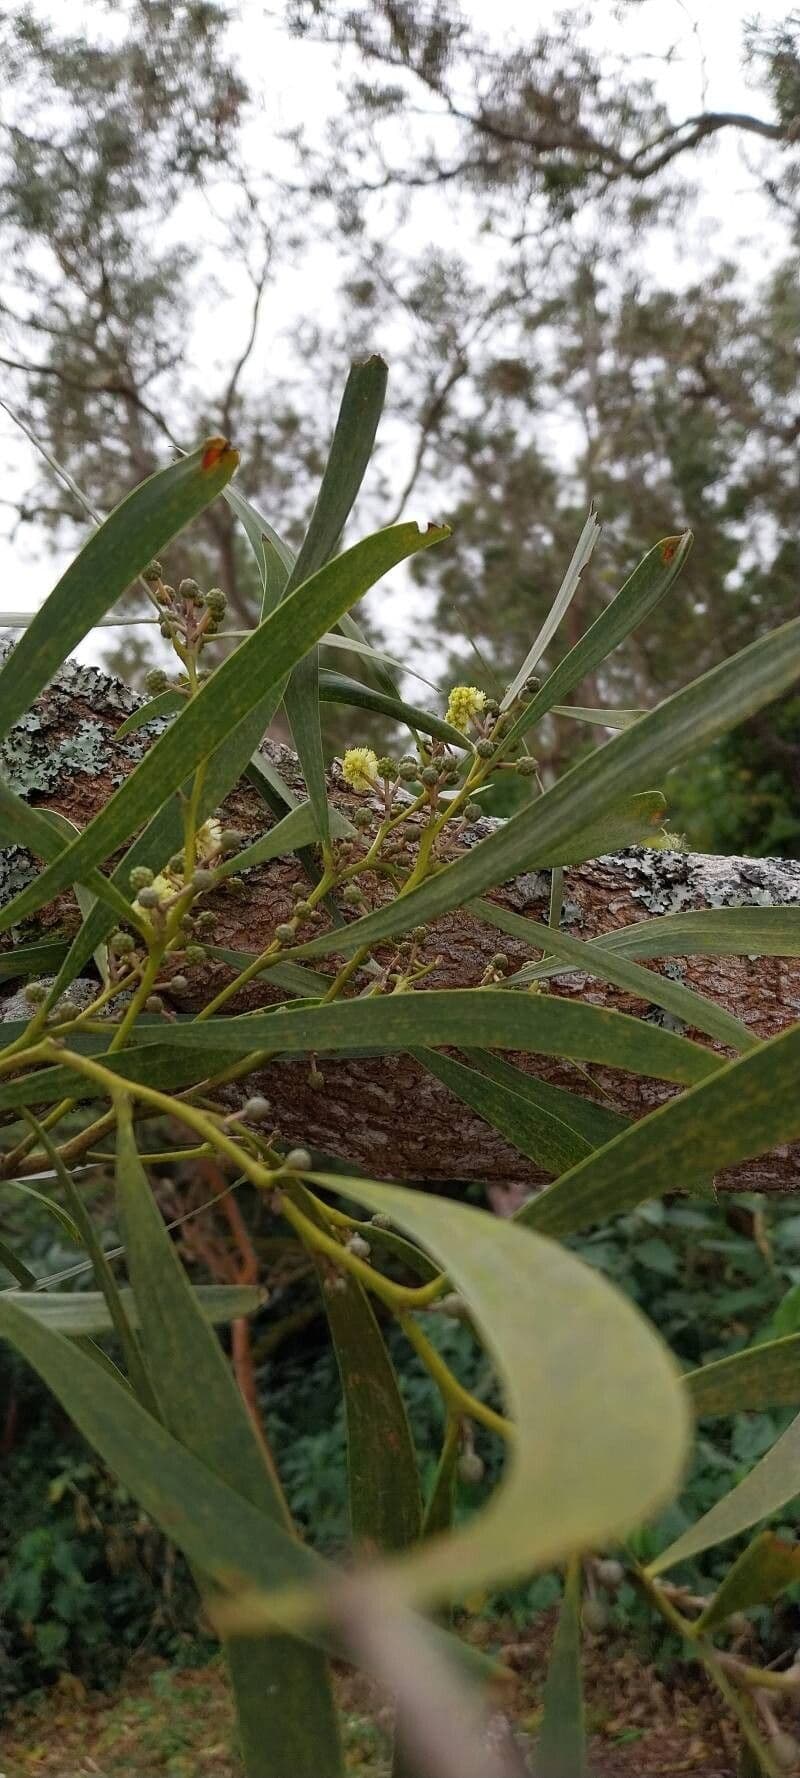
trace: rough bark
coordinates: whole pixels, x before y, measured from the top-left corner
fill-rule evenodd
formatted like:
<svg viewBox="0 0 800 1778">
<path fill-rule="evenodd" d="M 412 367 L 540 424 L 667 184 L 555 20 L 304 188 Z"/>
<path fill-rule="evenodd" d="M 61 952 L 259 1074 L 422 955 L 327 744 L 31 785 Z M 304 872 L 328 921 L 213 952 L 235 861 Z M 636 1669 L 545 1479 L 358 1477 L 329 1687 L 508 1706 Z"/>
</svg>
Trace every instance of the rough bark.
<svg viewBox="0 0 800 1778">
<path fill-rule="evenodd" d="M 389 1177 L 422 1179 L 479 1178 L 491 1184 L 497 1205 L 544 1179 L 481 1120 L 457 1102 L 406 1055 L 369 1060 L 323 1062 L 324 1088 L 313 1088 L 306 1063 L 273 1064 L 258 1077 L 259 1090 L 269 1094 L 282 1134 Z M 0 748 L 0 769 L 18 792 L 85 825 L 150 744 L 153 726 L 116 744 L 113 732 L 139 701 L 119 680 L 71 661 Z M 689 908 L 800 903 L 800 863 L 633 850 L 567 871 L 565 923 L 576 936 L 589 937 L 653 915 Z M 711 957 L 654 963 L 726 1006 L 761 1036 L 772 1036 L 800 1016 L 800 959 Z M 291 909 L 291 888 L 301 875 L 296 860 L 288 857 L 248 873 L 239 896 L 218 893 L 216 944 L 249 951 L 259 950 Z M 440 961 L 426 983 L 431 987 L 476 985 L 499 943 L 516 966 L 538 953 L 456 911 L 432 924 L 426 952 Z M 674 1090 L 659 1082 L 537 1057 L 517 1058 L 544 1078 L 589 1095 L 594 1081 L 620 1110 L 638 1118 Z M 800 1187 L 800 1147 L 779 1149 L 719 1178 L 722 1188 L 784 1192 Z M 552 991 L 657 1020 L 666 1016 L 617 989 L 573 974 L 551 983 Z M 516 912 L 546 918 L 550 873 L 531 870 L 494 893 Z M 48 907 L 24 930 L 0 937 L 0 947 L 75 929 L 79 912 L 67 894 Z M 226 800 L 225 819 L 254 837 L 272 820 L 257 794 L 244 783 Z M 0 905 L 18 891 L 38 868 L 29 855 L 12 845 L 0 851 Z M 225 965 L 207 963 L 194 971 L 184 1008 L 196 1008 L 229 977 Z M 296 759 L 289 750 L 267 741 L 266 748 L 294 788 L 303 792 Z M 253 988 L 229 1004 L 234 1011 L 279 997 L 275 989 Z M 331 795 L 347 810 L 356 802 L 333 765 Z M 14 984 L 0 989 L 0 1016 L 8 1012 Z M 482 838 L 489 824 L 479 821 L 469 837 Z"/>
</svg>

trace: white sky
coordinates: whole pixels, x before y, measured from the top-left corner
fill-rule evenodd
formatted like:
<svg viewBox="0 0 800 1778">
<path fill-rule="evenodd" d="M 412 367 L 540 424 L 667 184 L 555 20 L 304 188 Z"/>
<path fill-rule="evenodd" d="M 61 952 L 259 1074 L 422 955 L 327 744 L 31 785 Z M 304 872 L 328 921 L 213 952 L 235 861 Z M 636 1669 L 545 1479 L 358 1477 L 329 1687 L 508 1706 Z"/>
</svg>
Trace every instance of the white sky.
<svg viewBox="0 0 800 1778">
<path fill-rule="evenodd" d="M 630 54 L 631 44 L 651 58 L 674 46 L 674 60 L 668 68 L 646 59 L 636 65 L 652 75 L 674 114 L 687 115 L 704 108 L 765 110 L 766 100 L 748 85 L 741 63 L 741 24 L 753 13 L 753 0 L 643 0 L 626 8 L 624 23 L 617 20 L 621 9 L 610 0 L 597 9 L 608 54 Z M 693 166 L 699 199 L 678 242 L 661 233 L 648 245 L 646 265 L 657 263 L 658 280 L 679 284 L 695 277 L 723 254 L 735 259 L 744 281 L 755 283 L 785 244 L 759 190 L 756 172 L 759 150 L 755 138 L 739 139 L 729 131 Z M 257 103 L 246 146 L 255 168 L 264 153 L 275 154 L 274 131 L 300 123 L 311 129 L 337 108 L 337 69 L 334 55 L 325 46 L 290 40 L 279 25 L 280 10 L 259 0 L 241 0 L 233 44 Z M 48 536 L 25 525 L 13 541 L 0 540 L 0 609 L 34 609 L 54 584 L 67 559 Z M 258 348 L 249 367 L 254 387 L 269 387 L 269 369 L 284 330 L 297 316 L 298 305 L 315 304 L 325 286 L 322 259 L 312 275 L 286 272 L 266 302 Z M 553 20 L 559 8 L 534 0 L 469 0 L 465 8 L 484 32 L 507 44 L 523 24 L 526 33 Z M 216 304 L 213 322 L 196 321 L 195 350 L 199 362 L 225 364 L 225 348 L 246 329 L 248 292 L 231 286 L 222 317 Z M 32 448 L 0 410 L 0 460 L 19 491 L 40 476 Z M 457 225 L 447 198 L 425 194 L 414 205 L 406 233 L 410 243 L 423 246 L 433 228 L 440 243 Z M 63 27 L 78 28 L 82 21 L 98 22 L 98 0 L 36 0 L 35 10 Z M 409 618 L 408 603 L 382 600 L 381 617 L 394 647 L 400 643 Z M 765 20 L 786 16 L 786 0 L 759 0 L 758 11 Z M 81 651 L 86 659 L 98 653 L 96 644 L 88 639 Z"/>
</svg>

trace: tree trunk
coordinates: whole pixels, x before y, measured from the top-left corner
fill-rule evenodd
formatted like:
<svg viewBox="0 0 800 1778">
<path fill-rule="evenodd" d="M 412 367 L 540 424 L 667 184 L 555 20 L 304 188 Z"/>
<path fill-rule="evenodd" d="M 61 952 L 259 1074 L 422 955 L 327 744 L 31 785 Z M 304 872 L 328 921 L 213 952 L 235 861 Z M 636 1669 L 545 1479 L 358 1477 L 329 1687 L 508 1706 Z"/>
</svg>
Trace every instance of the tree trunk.
<svg viewBox="0 0 800 1778">
<path fill-rule="evenodd" d="M 271 1099 L 281 1136 L 328 1152 L 386 1178 L 486 1180 L 498 1207 L 504 1207 L 545 1177 L 404 1054 L 382 1058 L 323 1061 L 324 1088 L 311 1086 L 307 1063 L 273 1063 L 258 1076 L 258 1088 Z M 140 701 L 119 680 L 71 661 L 0 748 L 0 770 L 17 791 L 85 826 L 153 739 L 151 728 L 114 743 L 114 731 Z M 778 860 L 756 860 L 633 849 L 566 872 L 565 923 L 582 939 L 655 915 L 689 908 L 800 903 L 800 864 Z M 682 979 L 735 1013 L 760 1036 L 772 1036 L 800 1017 L 800 958 L 689 958 L 678 963 Z M 248 872 L 239 897 L 221 892 L 211 902 L 219 918 L 214 943 L 235 949 L 258 952 L 292 909 L 291 888 L 303 875 L 291 856 Z M 429 960 L 438 959 L 426 987 L 475 986 L 499 945 L 516 967 L 539 953 L 456 910 L 432 923 L 426 948 Z M 530 1055 L 517 1060 L 543 1078 L 589 1096 L 597 1089 L 620 1110 L 635 1118 L 662 1102 L 674 1090 L 662 1082 Z M 717 1180 L 722 1188 L 783 1192 L 800 1187 L 800 1147 L 793 1145 L 747 1163 Z M 648 1017 L 660 1017 L 657 1010 L 612 987 L 576 974 L 553 981 L 551 991 Z M 517 912 L 546 920 L 550 873 L 531 871 L 505 884 L 493 897 Z M 0 948 L 75 929 L 79 914 L 71 895 L 63 895 L 20 931 L 0 937 Z M 256 791 L 241 783 L 225 803 L 225 821 L 254 837 L 273 823 Z M 0 852 L 0 904 L 10 899 L 38 868 L 29 856 L 14 846 Z M 208 962 L 193 971 L 186 1007 L 197 1008 L 230 977 L 225 965 Z M 289 750 L 268 741 L 265 748 L 297 793 L 304 792 L 296 759 Z M 265 984 L 244 991 L 228 1008 L 238 1011 L 282 996 Z M 347 812 L 361 801 L 347 789 L 335 764 L 330 775 L 331 796 Z M 0 989 L 0 1017 L 12 1013 L 14 984 Z M 330 957 L 321 968 L 333 972 L 337 961 Z"/>
</svg>

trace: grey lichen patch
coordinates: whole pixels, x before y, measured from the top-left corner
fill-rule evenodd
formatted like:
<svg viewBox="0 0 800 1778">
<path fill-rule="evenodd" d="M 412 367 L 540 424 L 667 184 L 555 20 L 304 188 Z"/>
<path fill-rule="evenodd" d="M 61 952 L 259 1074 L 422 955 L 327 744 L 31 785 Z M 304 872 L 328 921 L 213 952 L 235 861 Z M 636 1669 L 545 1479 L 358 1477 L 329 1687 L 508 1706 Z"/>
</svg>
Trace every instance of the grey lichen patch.
<svg viewBox="0 0 800 1778">
<path fill-rule="evenodd" d="M 38 873 L 38 867 L 31 853 L 15 844 L 6 848 L 0 849 L 0 906 L 5 905 L 32 882 Z"/>
<path fill-rule="evenodd" d="M 33 711 L 19 721 L 0 745 L 0 771 L 11 788 L 23 797 L 32 793 L 45 794 L 54 790 L 64 774 L 88 773 L 94 775 L 108 768 L 108 750 L 106 734 L 101 724 L 85 720 L 77 723 L 72 731 L 58 735 L 52 723 Z"/>
<path fill-rule="evenodd" d="M 712 907 L 783 906 L 800 904 L 800 861 L 764 858 L 753 860 L 733 856 L 727 858 L 700 854 L 695 860 L 704 900 Z"/>
<path fill-rule="evenodd" d="M 112 715 L 117 713 L 120 722 L 144 701 L 119 679 L 95 667 L 69 658 L 60 666 L 46 689 L 50 698 L 55 694 L 62 693 L 67 700 L 78 699 Z M 16 638 L 0 635 L 0 664 L 12 653 Z M 67 706 L 65 714 L 70 714 Z"/>
<path fill-rule="evenodd" d="M 678 912 L 688 906 L 696 905 L 697 893 L 694 878 L 694 858 L 680 851 L 651 849 L 644 847 L 631 847 L 609 859 L 630 881 L 630 891 L 632 899 L 642 904 L 652 916 Z"/>
</svg>

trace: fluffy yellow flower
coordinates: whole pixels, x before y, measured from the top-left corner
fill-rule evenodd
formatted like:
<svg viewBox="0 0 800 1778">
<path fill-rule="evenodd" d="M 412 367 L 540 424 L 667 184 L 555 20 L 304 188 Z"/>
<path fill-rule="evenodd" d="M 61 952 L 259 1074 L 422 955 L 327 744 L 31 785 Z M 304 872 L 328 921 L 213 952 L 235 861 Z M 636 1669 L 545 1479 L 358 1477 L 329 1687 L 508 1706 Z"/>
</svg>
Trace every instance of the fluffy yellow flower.
<svg viewBox="0 0 800 1778">
<path fill-rule="evenodd" d="M 223 829 L 220 821 L 215 818 L 210 818 L 204 822 L 197 831 L 196 840 L 196 847 L 198 858 L 204 863 L 212 859 L 219 850 Z"/>
<path fill-rule="evenodd" d="M 450 691 L 446 715 L 446 720 L 454 727 L 462 732 L 466 731 L 471 720 L 484 710 L 486 699 L 483 691 L 473 686 L 458 685 Z"/>
<path fill-rule="evenodd" d="M 365 792 L 373 788 L 378 776 L 378 760 L 374 751 L 368 747 L 360 746 L 346 750 L 342 762 L 342 771 L 346 782 L 355 790 Z"/>
</svg>

